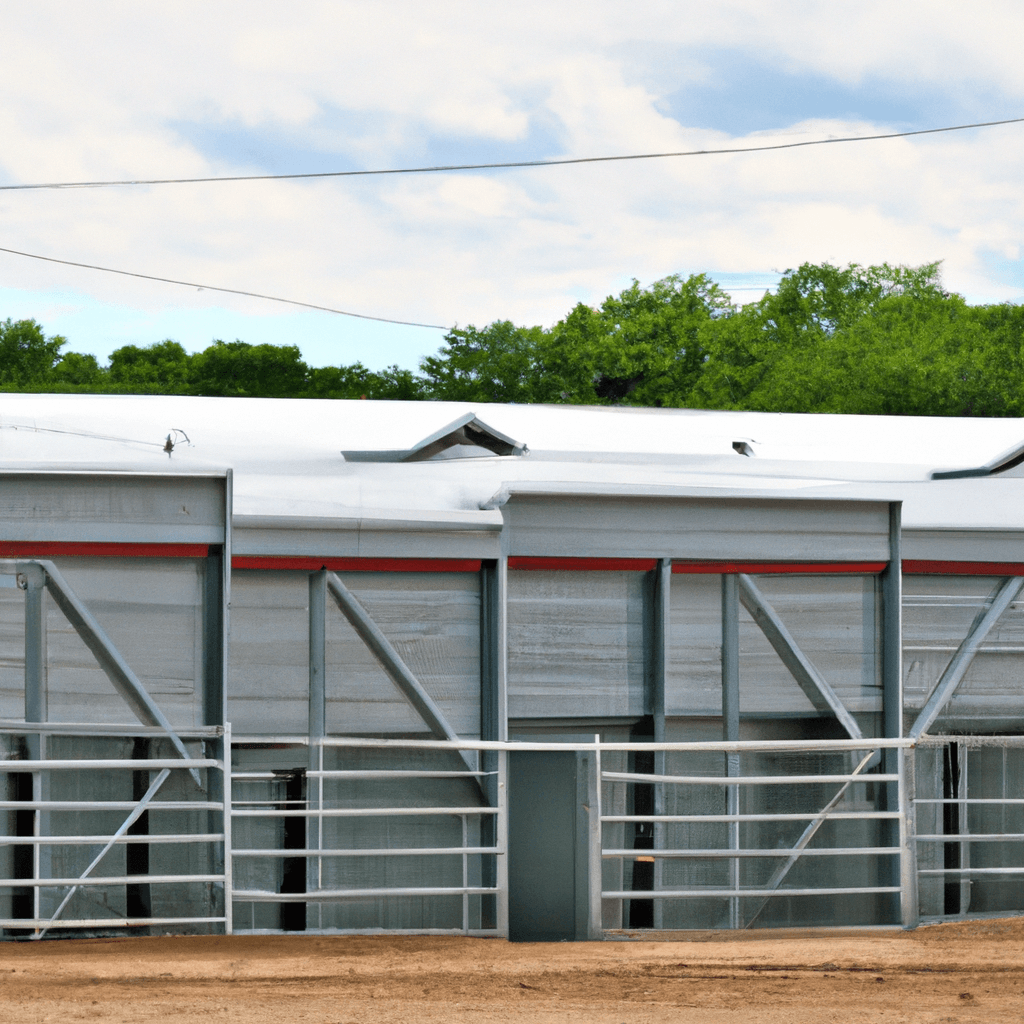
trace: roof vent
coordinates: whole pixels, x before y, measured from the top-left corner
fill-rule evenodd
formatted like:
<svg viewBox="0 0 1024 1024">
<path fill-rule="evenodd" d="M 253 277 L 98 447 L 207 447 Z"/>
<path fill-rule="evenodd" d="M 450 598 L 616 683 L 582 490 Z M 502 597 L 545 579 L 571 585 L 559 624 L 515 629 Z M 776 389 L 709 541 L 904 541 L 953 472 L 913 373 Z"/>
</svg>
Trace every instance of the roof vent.
<svg viewBox="0 0 1024 1024">
<path fill-rule="evenodd" d="M 482 448 L 497 456 L 520 456 L 527 452 L 527 446 L 503 434 L 479 420 L 473 412 L 469 412 L 419 442 L 409 449 L 394 449 L 359 451 L 341 451 L 347 462 L 415 462 L 427 460 L 457 446 L 466 446 Z"/>
</svg>

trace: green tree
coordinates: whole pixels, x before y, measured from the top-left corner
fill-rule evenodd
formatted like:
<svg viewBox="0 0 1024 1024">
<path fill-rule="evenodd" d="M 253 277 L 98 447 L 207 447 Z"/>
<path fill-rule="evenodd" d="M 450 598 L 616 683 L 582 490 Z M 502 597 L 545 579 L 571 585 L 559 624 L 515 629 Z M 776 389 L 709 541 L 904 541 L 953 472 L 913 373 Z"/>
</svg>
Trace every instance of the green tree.
<svg viewBox="0 0 1024 1024">
<path fill-rule="evenodd" d="M 192 393 L 207 396 L 272 397 L 272 398 L 305 397 L 308 389 L 308 369 L 297 346 L 251 345 L 239 340 L 228 343 L 216 339 L 207 349 L 192 356 L 190 377 Z"/>
<path fill-rule="evenodd" d="M 57 392 L 74 392 L 97 393 L 107 390 L 107 372 L 98 362 L 94 355 L 67 351 L 55 365 L 48 377 L 48 387 Z"/>
<path fill-rule="evenodd" d="M 308 398 L 394 400 L 408 401 L 424 399 L 423 381 L 410 370 L 402 369 L 394 365 L 378 372 L 369 370 L 360 362 L 347 366 L 314 368 L 309 370 Z"/>
<path fill-rule="evenodd" d="M 189 394 L 191 389 L 191 358 L 179 343 L 169 339 L 146 347 L 132 345 L 120 347 L 111 354 L 107 378 L 111 390 L 123 393 L 148 394 Z"/>
<path fill-rule="evenodd" d="M 784 274 L 777 291 L 725 317 L 712 319 L 701 333 L 706 363 L 691 398 L 698 407 L 776 411 L 811 411 L 847 402 L 867 401 L 867 396 L 855 394 L 858 388 L 852 358 L 855 351 L 859 362 L 877 348 L 876 356 L 893 347 L 885 337 L 886 323 L 891 327 L 901 319 L 894 311 L 902 309 L 904 317 L 933 312 L 952 298 L 941 290 L 937 263 L 915 268 L 882 265 L 871 267 L 805 264 Z"/>
<path fill-rule="evenodd" d="M 608 296 L 597 310 L 579 303 L 553 330 L 543 350 L 543 366 L 571 402 L 683 407 L 706 365 L 703 335 L 710 322 L 730 316 L 735 311 L 728 296 L 704 273 L 684 278 L 674 274 L 642 289 L 637 279 L 617 296 Z"/>
<path fill-rule="evenodd" d="M 551 380 L 540 360 L 545 333 L 541 327 L 518 327 L 510 321 L 496 321 L 485 327 L 453 328 L 446 336 L 438 354 L 423 359 L 420 365 L 425 379 L 424 390 L 434 400 L 477 402 L 520 403 L 556 401 L 561 388 Z"/>
<path fill-rule="evenodd" d="M 67 343 L 66 339 L 58 335 L 47 338 L 41 326 L 33 319 L 13 321 L 9 318 L 0 323 L 0 389 L 7 391 L 28 391 L 45 389 L 53 369 L 60 358 L 60 351 Z"/>
</svg>

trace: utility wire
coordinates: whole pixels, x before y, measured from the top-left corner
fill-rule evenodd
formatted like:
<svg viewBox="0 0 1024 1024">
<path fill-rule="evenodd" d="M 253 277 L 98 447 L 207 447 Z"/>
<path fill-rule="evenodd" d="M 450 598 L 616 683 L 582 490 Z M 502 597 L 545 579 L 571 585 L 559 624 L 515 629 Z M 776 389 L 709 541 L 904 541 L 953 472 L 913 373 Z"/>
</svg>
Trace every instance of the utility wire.
<svg viewBox="0 0 1024 1024">
<path fill-rule="evenodd" d="M 260 293 L 191 282 L 66 260 L 0 247 L 1 252 L 53 263 L 110 273 L 164 283 L 261 299 L 367 320 L 410 326 L 442 330 L 449 330 L 447 326 L 421 323 L 368 315 Z"/>
<path fill-rule="evenodd" d="M 0 191 L 90 188 L 204 183 L 310 179 L 413 174 L 494 169 L 507 169 L 571 165 L 773 151 L 845 143 L 873 141 L 959 131 L 1024 122 L 1024 117 L 866 136 L 852 136 L 743 147 L 542 160 L 443 165 L 386 169 L 233 176 L 41 183 L 13 185 L 0 185 Z"/>
</svg>

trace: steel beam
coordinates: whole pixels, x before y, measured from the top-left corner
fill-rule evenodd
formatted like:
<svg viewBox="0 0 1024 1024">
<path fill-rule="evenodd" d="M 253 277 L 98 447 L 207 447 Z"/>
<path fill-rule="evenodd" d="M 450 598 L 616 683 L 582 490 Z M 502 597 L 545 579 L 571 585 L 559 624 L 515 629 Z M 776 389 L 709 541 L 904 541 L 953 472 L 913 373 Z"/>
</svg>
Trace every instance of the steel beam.
<svg viewBox="0 0 1024 1024">
<path fill-rule="evenodd" d="M 745 578 L 732 574 L 722 574 L 722 636 L 721 653 L 723 741 L 734 742 L 739 740 L 740 693 L 739 662 L 739 621 L 740 579 Z M 726 791 L 726 814 L 734 816 L 739 814 L 739 787 L 731 784 Z M 731 752 L 726 754 L 726 776 L 731 779 L 740 775 L 739 753 Z M 729 885 L 734 890 L 740 889 L 740 861 L 732 858 L 729 862 Z M 730 929 L 739 928 L 739 898 L 729 900 Z M 739 849 L 739 821 L 730 821 L 728 828 L 730 849 Z"/>
<path fill-rule="evenodd" d="M 650 628 L 648 642 L 650 651 L 647 693 L 648 712 L 652 717 L 654 743 L 665 742 L 666 695 L 671 627 L 671 559 L 660 559 L 652 574 Z M 653 787 L 655 815 L 663 815 L 665 806 L 664 784 L 655 783 Z M 665 828 L 659 821 L 653 827 L 653 850 L 659 850 L 665 846 Z M 664 776 L 666 771 L 666 753 L 660 750 L 654 752 L 654 772 L 656 776 Z M 653 888 L 659 891 L 663 886 L 663 861 L 656 857 L 653 870 Z M 663 927 L 663 901 L 653 901 L 653 924 L 656 930 Z"/>
<path fill-rule="evenodd" d="M 164 714 L 145 689 L 143 685 L 105 633 L 101 626 L 83 602 L 76 595 L 55 565 L 51 561 L 40 560 L 36 563 L 44 570 L 47 589 L 60 609 L 82 639 L 117 690 L 141 722 L 164 730 L 182 757 L 188 759 L 190 755 Z M 204 788 L 197 769 L 189 769 L 198 786 Z"/>
<path fill-rule="evenodd" d="M 442 712 L 368 613 L 335 573 L 325 572 L 327 590 L 360 638 L 375 656 L 385 671 L 426 724 L 436 739 L 457 741 L 459 737 L 444 716 Z M 467 751 L 459 751 L 470 769 L 477 770 L 476 759 Z"/>
<path fill-rule="evenodd" d="M 738 574 L 740 600 L 759 626 L 771 645 L 813 705 L 820 710 L 830 710 L 853 739 L 860 739 L 863 735 L 854 718 L 840 700 L 832 688 L 800 649 L 774 609 L 747 574 Z"/>
<path fill-rule="evenodd" d="M 948 703 L 963 680 L 979 649 L 1024 587 L 1024 577 L 1013 577 L 1002 580 L 990 596 L 984 609 L 977 615 L 966 636 L 951 659 L 926 701 L 909 734 L 913 740 L 925 734 Z"/>
</svg>

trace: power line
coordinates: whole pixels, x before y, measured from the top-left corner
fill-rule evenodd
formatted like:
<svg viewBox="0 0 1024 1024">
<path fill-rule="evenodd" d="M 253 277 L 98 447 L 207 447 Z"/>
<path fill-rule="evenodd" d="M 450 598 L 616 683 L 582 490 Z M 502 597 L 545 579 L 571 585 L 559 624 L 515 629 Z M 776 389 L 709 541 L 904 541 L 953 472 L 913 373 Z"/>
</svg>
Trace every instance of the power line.
<svg viewBox="0 0 1024 1024">
<path fill-rule="evenodd" d="M 442 165 L 402 168 L 278 174 L 152 179 L 42 183 L 13 185 L 0 185 L 0 191 L 91 188 L 204 183 L 312 179 L 432 173 L 477 170 L 526 168 L 746 153 L 782 150 L 845 143 L 874 141 L 967 130 L 1024 122 L 1023 117 L 1009 119 L 865 136 L 852 136 L 743 147 L 543 160 Z"/>
<path fill-rule="evenodd" d="M 345 316 L 380 322 L 442 330 L 449 330 L 447 326 L 413 322 L 352 312 L 286 298 L 248 291 L 191 282 L 71 261 L 0 247 L 1 252 L 58 264 L 110 273 L 164 283 L 168 283 L 193 288 L 262 299 Z"/>
</svg>

